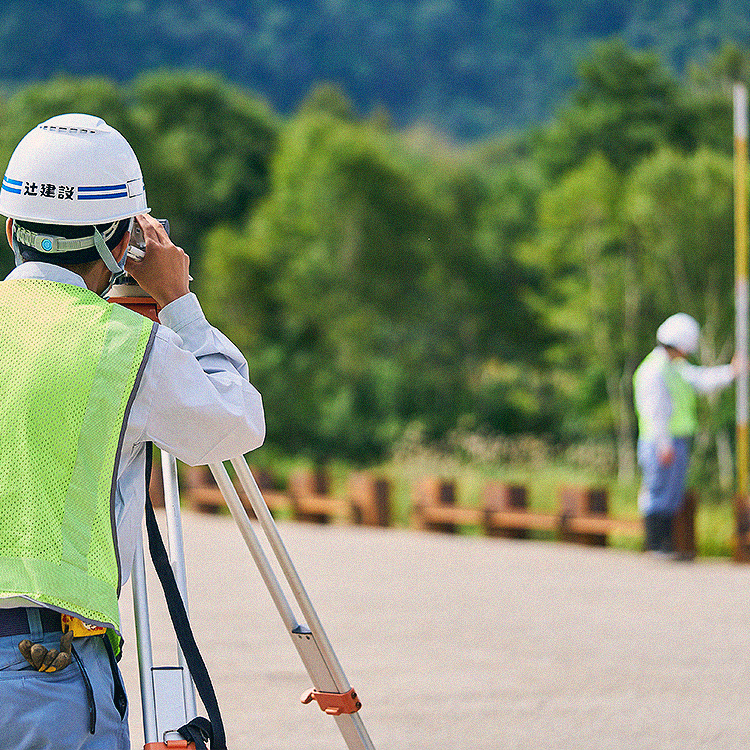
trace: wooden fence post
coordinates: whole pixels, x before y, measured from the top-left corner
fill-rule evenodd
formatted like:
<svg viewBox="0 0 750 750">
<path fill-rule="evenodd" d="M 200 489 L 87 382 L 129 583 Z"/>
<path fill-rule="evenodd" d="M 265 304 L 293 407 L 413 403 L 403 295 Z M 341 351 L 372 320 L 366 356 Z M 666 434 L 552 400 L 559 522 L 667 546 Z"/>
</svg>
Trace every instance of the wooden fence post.
<svg viewBox="0 0 750 750">
<path fill-rule="evenodd" d="M 686 490 L 681 510 L 675 515 L 673 522 L 673 537 L 675 553 L 685 559 L 695 559 L 697 552 L 695 525 L 695 519 L 697 507 L 697 494 L 692 490 Z"/>
<path fill-rule="evenodd" d="M 456 486 L 454 480 L 446 480 L 429 477 L 424 479 L 415 486 L 413 493 L 413 503 L 412 524 L 415 529 L 441 531 L 454 534 L 457 530 L 457 525 L 454 523 L 430 521 L 425 518 L 423 509 L 430 507 L 441 506 L 452 507 L 456 505 Z"/>
<path fill-rule="evenodd" d="M 608 509 L 608 494 L 606 488 L 562 486 L 558 491 L 558 499 L 562 521 L 562 529 L 561 538 L 565 541 L 569 541 L 592 546 L 607 546 L 607 533 L 572 532 L 567 522 L 570 519 L 584 518 L 588 516 L 606 516 Z"/>
<path fill-rule="evenodd" d="M 348 488 L 349 501 L 351 505 L 350 513 L 354 523 L 362 525 L 388 527 L 391 523 L 391 483 L 388 479 L 374 477 L 368 473 L 361 472 L 352 474 L 349 479 Z"/>
<path fill-rule="evenodd" d="M 482 501 L 484 513 L 484 533 L 488 536 L 505 538 L 526 539 L 529 534 L 529 528 L 503 528 L 492 523 L 492 511 L 528 511 L 528 502 L 527 491 L 524 486 L 495 481 L 485 483 L 482 494 Z"/>
<path fill-rule="evenodd" d="M 324 469 L 318 469 L 314 471 L 299 471 L 292 474 L 289 481 L 289 493 L 293 519 L 298 520 L 325 524 L 336 518 L 342 518 L 348 515 L 349 509 L 349 502 L 343 498 L 336 498 L 330 495 L 330 478 L 328 472 Z"/>
</svg>

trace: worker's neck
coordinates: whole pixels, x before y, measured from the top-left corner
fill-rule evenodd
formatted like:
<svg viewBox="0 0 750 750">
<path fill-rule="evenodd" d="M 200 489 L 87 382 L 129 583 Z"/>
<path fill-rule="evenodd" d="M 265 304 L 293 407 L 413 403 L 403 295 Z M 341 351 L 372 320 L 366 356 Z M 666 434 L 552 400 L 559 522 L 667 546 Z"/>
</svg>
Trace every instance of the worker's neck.
<svg viewBox="0 0 750 750">
<path fill-rule="evenodd" d="M 67 266 L 61 266 L 75 273 L 81 277 L 89 290 L 93 291 L 97 294 L 101 294 L 108 286 L 111 277 L 111 273 L 107 268 L 103 261 L 98 260 L 87 263 Z"/>
</svg>

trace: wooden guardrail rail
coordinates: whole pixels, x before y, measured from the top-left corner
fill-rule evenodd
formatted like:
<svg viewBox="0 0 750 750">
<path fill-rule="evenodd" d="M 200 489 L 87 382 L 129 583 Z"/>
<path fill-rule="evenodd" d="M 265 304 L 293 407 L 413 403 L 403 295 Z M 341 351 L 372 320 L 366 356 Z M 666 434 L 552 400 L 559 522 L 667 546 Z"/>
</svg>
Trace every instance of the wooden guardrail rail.
<svg viewBox="0 0 750 750">
<path fill-rule="evenodd" d="M 509 538 L 527 538 L 531 530 L 538 530 L 558 533 L 560 520 L 558 514 L 533 512 L 528 508 L 528 494 L 525 486 L 497 481 L 490 481 L 485 484 L 482 493 L 483 527 L 485 533 L 489 536 Z"/>
<path fill-rule="evenodd" d="M 610 535 L 621 534 L 644 537 L 641 519 L 612 518 L 609 513 L 607 488 L 564 485 L 557 489 L 557 509 L 553 512 L 538 512 L 530 509 L 527 490 L 523 485 L 491 480 L 483 485 L 479 505 L 470 507 L 458 504 L 455 479 L 426 477 L 412 486 L 411 526 L 416 529 L 455 533 L 462 527 L 477 527 L 487 536 L 524 539 L 533 531 L 549 532 L 562 541 L 601 546 L 608 544 Z M 287 493 L 277 490 L 270 472 L 253 469 L 253 473 L 273 514 L 285 511 L 295 520 L 322 523 L 341 521 L 374 526 L 389 526 L 393 523 L 392 482 L 366 472 L 356 472 L 350 475 L 344 497 L 331 496 L 329 473 L 324 470 L 299 470 L 290 475 Z M 205 512 L 216 512 L 225 505 L 208 467 L 183 467 L 182 494 L 187 504 L 194 509 Z M 691 558 L 696 554 L 695 526 L 696 495 L 688 491 L 682 510 L 674 520 L 675 549 L 682 557 Z M 252 509 L 241 486 L 237 485 L 238 495 L 250 514 Z"/>
<path fill-rule="evenodd" d="M 189 508 L 203 513 L 216 513 L 226 505 L 223 497 L 208 467 L 204 466 L 193 467 L 184 466 L 182 471 L 183 479 L 181 486 L 181 497 Z M 274 479 L 269 471 L 251 468 L 254 477 L 272 514 L 277 514 L 288 511 L 290 502 L 287 494 L 276 489 Z M 254 518 L 254 512 L 245 492 L 238 482 L 234 482 L 239 497 L 250 518 Z"/>
<path fill-rule="evenodd" d="M 456 499 L 456 483 L 452 480 L 427 477 L 416 484 L 413 493 L 412 526 L 417 529 L 454 533 L 462 526 L 477 526 L 488 536 L 512 538 L 527 538 L 530 531 L 543 531 L 553 533 L 558 539 L 581 544 L 602 546 L 608 543 L 610 535 L 615 533 L 643 537 L 643 525 L 640 519 L 613 518 L 609 514 L 607 488 L 580 486 L 561 486 L 557 492 L 557 510 L 553 512 L 538 512 L 530 510 L 526 488 L 520 485 L 498 481 L 489 481 L 484 485 L 479 507 L 458 506 Z M 685 508 L 675 521 L 675 544 L 678 552 L 687 556 L 695 555 L 694 514 L 694 502 L 686 496 Z"/>
<path fill-rule="evenodd" d="M 512 538 L 525 538 L 530 530 L 558 531 L 560 521 L 558 514 L 533 512 L 528 509 L 527 491 L 524 486 L 495 481 L 486 483 L 482 492 L 481 505 L 476 507 L 459 506 L 456 502 L 456 486 L 453 480 L 425 478 L 415 486 L 413 495 L 412 526 L 417 529 L 455 533 L 460 526 L 477 526 L 490 536 Z"/>
<path fill-rule="evenodd" d="M 644 537 L 643 520 L 634 518 L 613 518 L 608 513 L 608 494 L 605 488 L 573 487 L 568 486 L 560 488 L 558 496 L 562 516 L 561 529 L 561 536 L 564 540 L 591 545 L 606 545 L 609 540 L 609 535 L 618 533 L 630 536 Z M 686 559 L 693 559 L 697 553 L 695 522 L 697 503 L 697 495 L 692 489 L 685 492 L 682 508 L 673 520 L 673 537 L 675 553 Z"/>
<path fill-rule="evenodd" d="M 336 519 L 348 520 L 350 508 L 347 500 L 330 496 L 330 477 L 327 471 L 319 469 L 317 470 L 298 470 L 290 475 L 288 487 L 292 517 L 295 520 L 326 524 Z"/>
<path fill-rule="evenodd" d="M 480 509 L 457 506 L 456 483 L 452 480 L 439 479 L 434 477 L 427 477 L 418 482 L 413 488 L 413 499 L 411 519 L 413 528 L 420 530 L 439 531 L 450 533 L 455 533 L 460 525 L 480 525 L 482 520 L 482 513 Z"/>
<path fill-rule="evenodd" d="M 615 531 L 642 535 L 642 525 L 639 519 L 615 519 L 608 516 L 608 493 L 606 488 L 581 486 L 561 486 L 557 492 L 558 505 L 561 516 L 561 536 L 562 540 L 593 546 L 606 546 L 609 534 Z"/>
</svg>

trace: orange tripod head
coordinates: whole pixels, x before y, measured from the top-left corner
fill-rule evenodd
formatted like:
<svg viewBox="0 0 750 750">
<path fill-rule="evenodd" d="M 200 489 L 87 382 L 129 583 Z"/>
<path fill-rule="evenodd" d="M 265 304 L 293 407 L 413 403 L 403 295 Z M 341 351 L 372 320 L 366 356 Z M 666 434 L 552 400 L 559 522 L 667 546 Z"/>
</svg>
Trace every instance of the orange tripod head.
<svg viewBox="0 0 750 750">
<path fill-rule="evenodd" d="M 108 301 L 119 304 L 141 314 L 155 322 L 158 322 L 158 315 L 159 307 L 154 299 L 143 290 L 133 278 L 126 274 L 117 284 L 112 287 Z"/>
</svg>

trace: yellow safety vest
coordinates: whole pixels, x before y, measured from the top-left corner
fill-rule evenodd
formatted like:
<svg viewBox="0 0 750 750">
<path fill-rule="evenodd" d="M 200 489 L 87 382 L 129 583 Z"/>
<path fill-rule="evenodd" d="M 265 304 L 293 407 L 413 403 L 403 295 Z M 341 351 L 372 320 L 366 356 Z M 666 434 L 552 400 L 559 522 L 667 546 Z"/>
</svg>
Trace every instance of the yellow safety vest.
<svg viewBox="0 0 750 750">
<path fill-rule="evenodd" d="M 153 340 L 154 324 L 134 312 L 106 302 L 91 291 L 77 286 L 36 279 L 17 279 L 0 282 L 0 522 L 0 598 L 23 597 L 97 625 L 120 629 L 117 602 L 121 580 L 114 516 L 115 474 L 127 415 Z"/>
<path fill-rule="evenodd" d="M 661 371 L 672 402 L 672 411 L 669 426 L 670 435 L 674 437 L 688 437 L 694 435 L 697 429 L 697 398 L 695 390 L 680 374 L 680 363 L 665 356 Z M 656 348 L 648 355 L 637 369 L 634 376 L 634 385 L 640 376 L 641 368 L 652 366 L 652 360 L 664 355 Z M 647 439 L 653 434 L 653 427 L 647 421 L 646 416 L 639 413 L 638 416 L 640 436 Z"/>
</svg>

